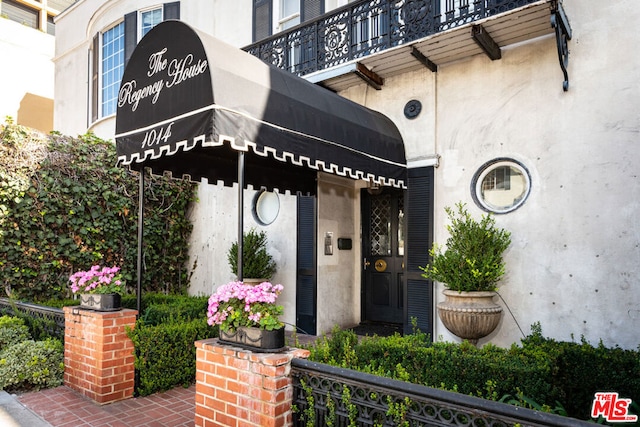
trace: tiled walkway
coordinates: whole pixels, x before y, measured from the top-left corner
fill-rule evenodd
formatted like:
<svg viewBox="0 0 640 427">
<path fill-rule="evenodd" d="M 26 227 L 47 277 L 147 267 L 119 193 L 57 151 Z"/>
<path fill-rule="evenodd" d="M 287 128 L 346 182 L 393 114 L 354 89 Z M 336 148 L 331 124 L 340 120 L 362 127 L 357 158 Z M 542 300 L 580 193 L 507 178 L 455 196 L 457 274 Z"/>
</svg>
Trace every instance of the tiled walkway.
<svg viewBox="0 0 640 427">
<path fill-rule="evenodd" d="M 49 423 L 54 427 L 193 427 L 195 423 L 195 384 L 186 389 L 178 387 L 166 392 L 154 394 L 150 396 L 129 399 L 105 405 L 100 405 L 77 392 L 65 386 L 20 395 L 17 399 L 20 403 Z M 287 345 L 300 344 L 307 344 L 319 338 L 314 336 L 302 335 L 294 337 L 287 332 Z"/>
<path fill-rule="evenodd" d="M 193 427 L 195 418 L 195 384 L 187 389 L 179 387 L 163 393 L 159 393 L 149 396 L 130 399 L 105 405 L 99 405 L 69 388 L 64 386 L 37 392 L 27 393 L 18 397 L 19 402 L 55 427 Z"/>
</svg>

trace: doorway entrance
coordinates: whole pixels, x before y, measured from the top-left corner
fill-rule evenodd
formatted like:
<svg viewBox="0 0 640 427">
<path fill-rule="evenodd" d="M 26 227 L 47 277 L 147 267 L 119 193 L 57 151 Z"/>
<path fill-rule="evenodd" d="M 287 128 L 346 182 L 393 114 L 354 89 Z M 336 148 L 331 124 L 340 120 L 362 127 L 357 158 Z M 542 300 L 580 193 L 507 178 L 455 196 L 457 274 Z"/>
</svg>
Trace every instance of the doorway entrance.
<svg viewBox="0 0 640 427">
<path fill-rule="evenodd" d="M 362 320 L 366 322 L 402 324 L 404 307 L 404 285 L 405 225 L 404 191 L 387 187 L 383 187 L 382 191 L 377 194 L 371 194 L 365 189 L 361 193 L 363 271 L 362 272 Z"/>
</svg>

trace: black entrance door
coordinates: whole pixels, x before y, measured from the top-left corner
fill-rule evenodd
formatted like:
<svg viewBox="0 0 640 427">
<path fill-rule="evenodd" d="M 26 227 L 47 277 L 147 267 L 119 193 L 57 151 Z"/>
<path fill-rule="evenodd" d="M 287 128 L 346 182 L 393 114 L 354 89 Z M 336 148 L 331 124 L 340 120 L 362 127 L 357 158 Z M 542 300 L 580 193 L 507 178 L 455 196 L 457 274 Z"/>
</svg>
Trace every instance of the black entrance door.
<svg viewBox="0 0 640 427">
<path fill-rule="evenodd" d="M 403 288 L 404 250 L 405 246 L 404 221 L 405 214 L 404 203 L 404 194 L 401 190 L 386 188 L 379 194 L 372 195 L 366 190 L 362 190 L 362 217 L 363 231 L 362 235 L 363 271 L 363 285 L 362 290 L 363 295 L 362 319 L 370 322 L 403 323 L 403 309 L 404 301 Z"/>
</svg>

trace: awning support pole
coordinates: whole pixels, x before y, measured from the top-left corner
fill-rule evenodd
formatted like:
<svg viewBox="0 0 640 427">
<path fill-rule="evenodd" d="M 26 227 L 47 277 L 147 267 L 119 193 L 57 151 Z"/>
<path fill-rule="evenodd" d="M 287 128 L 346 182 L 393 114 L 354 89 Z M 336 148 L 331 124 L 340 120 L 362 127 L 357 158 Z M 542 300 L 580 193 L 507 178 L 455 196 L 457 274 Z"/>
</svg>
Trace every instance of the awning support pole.
<svg viewBox="0 0 640 427">
<path fill-rule="evenodd" d="M 244 188 L 244 169 L 245 165 L 244 152 L 240 151 L 238 155 L 238 224 L 237 257 L 238 255 L 237 266 L 237 281 L 243 281 L 243 254 L 244 250 L 243 239 L 243 216 L 244 194 L 243 192 Z"/>
<path fill-rule="evenodd" d="M 138 222 L 138 236 L 137 259 L 137 287 L 136 291 L 138 316 L 140 316 L 141 310 L 141 295 L 143 267 L 142 260 L 143 237 L 144 203 L 144 167 L 140 169 L 139 178 Z"/>
</svg>

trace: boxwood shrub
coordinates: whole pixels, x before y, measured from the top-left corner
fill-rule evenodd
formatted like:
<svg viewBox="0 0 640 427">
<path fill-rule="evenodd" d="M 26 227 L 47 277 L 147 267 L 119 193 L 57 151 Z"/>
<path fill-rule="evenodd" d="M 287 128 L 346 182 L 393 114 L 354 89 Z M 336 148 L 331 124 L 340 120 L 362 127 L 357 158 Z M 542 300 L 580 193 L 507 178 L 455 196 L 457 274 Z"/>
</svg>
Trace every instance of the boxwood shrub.
<svg viewBox="0 0 640 427">
<path fill-rule="evenodd" d="M 307 347 L 311 352 L 310 360 L 362 371 L 436 388 L 440 388 L 493 400 L 497 400 L 581 419 L 589 419 L 595 391 L 617 391 L 620 395 L 636 402 L 640 401 L 640 352 L 615 348 L 607 348 L 602 345 L 594 346 L 586 342 L 560 342 L 544 338 L 538 325 L 534 325 L 532 334 L 522 340 L 521 345 L 514 345 L 509 348 L 500 348 L 490 344 L 477 348 L 468 343 L 431 342 L 427 336 L 420 333 L 402 336 L 358 338 L 352 331 L 337 329 Z"/>
<path fill-rule="evenodd" d="M 9 391 L 20 390 L 27 390 L 54 387 L 62 384 L 64 370 L 63 355 L 63 346 L 60 340 L 54 339 L 49 339 L 38 341 L 32 339 L 27 326 L 22 318 L 4 315 L 0 317 L 0 389 Z"/>
<path fill-rule="evenodd" d="M 136 395 L 143 396 L 167 390 L 180 385 L 188 386 L 195 381 L 196 365 L 196 351 L 194 342 L 203 339 L 217 337 L 218 329 L 208 325 L 206 319 L 207 297 L 169 296 L 158 294 L 150 294 L 143 298 L 143 306 L 142 313 L 134 328 L 128 331 L 128 335 L 133 341 L 135 348 L 135 366 L 137 375 L 136 388 Z"/>
</svg>

